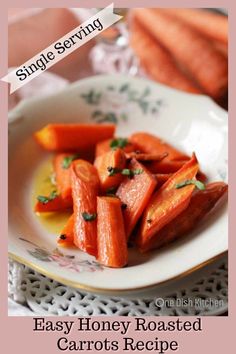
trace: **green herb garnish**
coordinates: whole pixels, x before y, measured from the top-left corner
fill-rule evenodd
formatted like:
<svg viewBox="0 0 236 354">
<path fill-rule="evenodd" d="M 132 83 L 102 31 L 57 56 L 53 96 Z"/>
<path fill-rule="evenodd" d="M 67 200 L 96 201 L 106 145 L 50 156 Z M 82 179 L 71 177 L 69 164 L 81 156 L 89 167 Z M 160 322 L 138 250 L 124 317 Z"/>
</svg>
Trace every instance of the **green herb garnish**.
<svg viewBox="0 0 236 354">
<path fill-rule="evenodd" d="M 141 174 L 144 171 L 141 169 L 137 169 L 133 170 L 129 169 L 123 169 L 121 172 L 122 175 L 125 175 L 129 177 L 130 178 L 134 177 L 133 176 Z"/>
<path fill-rule="evenodd" d="M 70 155 L 65 157 L 62 162 L 62 168 L 64 169 L 68 169 L 73 161 L 77 159 L 79 157 L 78 154 L 73 154 L 75 155 Z"/>
<path fill-rule="evenodd" d="M 205 184 L 198 180 L 186 180 L 184 181 L 175 185 L 176 189 L 178 189 L 184 187 L 188 185 L 196 185 L 194 186 L 200 190 L 205 190 Z"/>
<path fill-rule="evenodd" d="M 108 176 L 114 176 L 116 174 L 121 172 L 121 170 L 117 168 L 114 168 L 110 166 L 108 166 L 107 168 L 108 174 L 109 172 Z"/>
<path fill-rule="evenodd" d="M 47 204 L 48 202 L 53 200 L 58 196 L 57 191 L 53 190 L 55 191 L 52 191 L 48 197 L 47 196 L 43 196 L 39 195 L 37 198 L 38 201 L 44 204 Z"/>
<path fill-rule="evenodd" d="M 126 168 L 124 169 L 114 168 L 110 166 L 107 169 L 109 173 L 109 176 L 113 176 L 118 173 L 122 173 L 121 174 L 130 178 L 131 178 L 135 175 L 138 175 L 142 173 L 144 171 L 141 169 L 137 169 L 133 170 Z"/>
<path fill-rule="evenodd" d="M 133 173 L 133 175 L 138 175 L 143 173 L 143 170 L 141 169 L 136 169 L 132 171 Z"/>
<path fill-rule="evenodd" d="M 92 214 L 85 212 L 82 213 L 83 219 L 86 221 L 90 221 L 88 222 L 93 221 L 96 219 L 97 215 L 96 213 L 92 213 Z"/>
<path fill-rule="evenodd" d="M 128 143 L 129 143 L 127 138 L 115 138 L 117 139 L 113 139 L 110 144 L 110 146 L 112 149 L 121 148 L 122 148 L 122 149 L 128 145 Z"/>
</svg>

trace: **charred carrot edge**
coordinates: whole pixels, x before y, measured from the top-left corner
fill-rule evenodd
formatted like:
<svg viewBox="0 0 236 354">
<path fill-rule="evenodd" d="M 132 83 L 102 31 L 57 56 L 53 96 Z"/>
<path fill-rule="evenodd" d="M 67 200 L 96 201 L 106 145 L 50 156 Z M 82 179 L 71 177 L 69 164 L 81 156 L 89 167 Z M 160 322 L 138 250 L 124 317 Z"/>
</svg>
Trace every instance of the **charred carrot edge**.
<svg viewBox="0 0 236 354">
<path fill-rule="evenodd" d="M 72 214 L 69 218 L 66 224 L 61 232 L 60 236 L 59 236 L 57 241 L 58 245 L 65 247 L 70 247 L 74 246 L 74 215 Z"/>
<path fill-rule="evenodd" d="M 115 149 L 117 150 L 112 150 L 96 158 L 94 164 L 97 169 L 98 174 L 100 181 L 100 185 L 103 192 L 112 187 L 117 187 L 121 182 L 124 177 L 120 172 L 124 168 L 126 163 L 126 159 L 124 151 L 121 149 Z"/>
<path fill-rule="evenodd" d="M 111 124 L 104 125 L 98 124 L 49 124 L 34 134 L 37 143 L 45 149 L 51 151 L 57 151 L 61 152 L 72 151 L 81 151 L 90 150 L 94 148 L 97 143 L 105 139 L 113 137 L 115 129 L 115 125 Z"/>
<path fill-rule="evenodd" d="M 71 165 L 71 172 L 72 190 L 74 214 L 74 243 L 79 249 L 95 256 L 97 253 L 97 244 L 96 240 L 97 236 L 96 223 L 96 198 L 99 192 L 99 180 L 96 169 L 92 164 L 84 160 L 76 160 Z"/>
<path fill-rule="evenodd" d="M 176 185 L 190 179 L 194 179 L 197 173 L 199 166 L 195 154 L 193 156 L 183 167 L 164 183 L 158 191 L 153 195 L 145 210 L 142 218 L 140 232 L 137 239 L 137 243 L 140 248 L 144 248 L 146 243 L 153 237 L 153 235 L 163 228 L 167 224 L 181 213 L 188 205 L 195 187 L 194 185 L 187 185 L 181 189 L 176 188 Z"/>
<path fill-rule="evenodd" d="M 36 203 L 34 210 L 36 212 L 59 212 L 67 209 L 72 208 L 73 203 L 72 201 L 72 197 L 68 198 L 62 198 L 61 195 L 56 196 L 53 200 L 49 200 L 49 201 L 45 203 L 38 201 Z"/>
<path fill-rule="evenodd" d="M 169 223 L 158 232 L 154 236 L 151 240 L 140 249 L 141 252 L 146 252 L 152 249 L 157 249 L 167 244 L 176 240 L 185 235 L 196 227 L 199 222 L 211 211 L 219 200 L 227 193 L 228 187 L 225 183 L 221 182 L 215 182 L 207 185 L 205 190 L 198 190 L 192 197 L 188 206 L 185 210 Z"/>
<path fill-rule="evenodd" d="M 131 178 L 126 178 L 120 185 L 116 193 L 122 202 L 124 207 L 123 211 L 127 238 L 130 236 L 143 211 L 148 203 L 155 188 L 157 184 L 156 179 L 152 175 L 141 163 L 134 159 L 132 159 L 128 167 L 132 171 L 137 171 L 138 173 Z"/>
<path fill-rule="evenodd" d="M 98 256 L 98 261 L 105 266 L 117 268 L 123 267 L 127 264 L 128 260 L 128 256 L 127 245 L 120 200 L 118 198 L 108 197 L 97 197 L 97 234 Z"/>
<path fill-rule="evenodd" d="M 95 157 L 101 156 L 101 155 L 106 153 L 112 150 L 111 146 L 110 146 L 113 140 L 118 138 L 114 138 L 112 139 L 107 139 L 100 142 L 96 144 L 95 155 Z M 130 153 L 129 152 L 135 151 L 135 146 L 128 141 L 127 145 L 123 148 L 124 152 Z"/>
<path fill-rule="evenodd" d="M 196 93 L 201 93 L 202 91 L 193 81 L 192 79 L 186 76 L 186 74 L 181 71 L 173 58 L 169 52 L 163 47 L 161 43 L 156 40 L 144 27 L 134 15 L 133 20 L 131 24 L 130 38 L 130 42 L 133 49 L 139 59 L 141 65 L 144 69 L 147 74 L 153 79 L 157 81 L 167 85 L 187 92 Z"/>
</svg>

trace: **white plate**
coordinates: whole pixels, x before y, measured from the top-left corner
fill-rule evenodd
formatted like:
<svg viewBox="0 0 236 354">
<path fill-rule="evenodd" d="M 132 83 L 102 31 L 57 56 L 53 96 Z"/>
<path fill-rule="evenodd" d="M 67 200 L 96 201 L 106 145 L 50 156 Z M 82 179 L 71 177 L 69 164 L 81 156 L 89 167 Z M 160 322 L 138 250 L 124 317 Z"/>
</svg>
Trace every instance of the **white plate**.
<svg viewBox="0 0 236 354">
<path fill-rule="evenodd" d="M 31 134 L 50 122 L 88 122 L 109 121 L 117 123 L 117 136 L 125 136 L 138 131 L 145 131 L 158 135 L 189 154 L 195 151 L 201 165 L 201 169 L 209 176 L 210 181 L 227 180 L 227 113 L 207 97 L 183 93 L 143 79 L 113 75 L 111 76 L 99 76 L 79 81 L 58 94 L 44 98 L 27 100 L 18 105 L 9 115 L 9 252 L 13 258 L 32 267 L 46 275 L 68 285 L 92 291 L 111 292 L 115 293 L 128 292 L 149 287 L 189 273 L 215 258 L 227 250 L 228 237 L 227 226 L 227 211 L 225 206 L 212 215 L 188 237 L 160 250 L 145 255 L 141 255 L 130 249 L 129 266 L 122 269 L 110 269 L 99 266 L 95 259 L 77 250 L 69 250 L 63 249 L 61 254 L 56 249 L 56 235 L 49 234 L 33 213 L 31 202 L 33 173 L 47 155 L 36 145 Z"/>
</svg>

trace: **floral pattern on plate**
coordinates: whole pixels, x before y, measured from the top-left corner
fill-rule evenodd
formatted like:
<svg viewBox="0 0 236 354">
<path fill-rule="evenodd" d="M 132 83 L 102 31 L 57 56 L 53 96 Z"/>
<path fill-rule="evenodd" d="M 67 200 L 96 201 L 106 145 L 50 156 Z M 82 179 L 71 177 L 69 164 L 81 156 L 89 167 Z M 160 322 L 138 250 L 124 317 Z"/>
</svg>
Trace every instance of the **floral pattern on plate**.
<svg viewBox="0 0 236 354">
<path fill-rule="evenodd" d="M 45 262 L 56 262 L 59 266 L 79 273 L 84 272 L 89 272 L 102 271 L 103 267 L 96 261 L 82 260 L 77 259 L 74 255 L 65 255 L 57 248 L 51 251 L 51 252 L 42 247 L 41 247 L 30 241 L 21 237 L 20 236 L 19 240 L 26 242 L 32 246 L 31 249 L 27 249 L 27 251 L 30 255 L 39 260 Z"/>
<path fill-rule="evenodd" d="M 85 93 L 83 93 L 79 96 L 89 105 L 97 108 L 92 112 L 91 117 L 96 123 L 109 123 L 118 124 L 119 121 L 127 121 L 132 110 L 132 105 L 137 105 L 143 114 L 150 114 L 158 117 L 160 110 L 164 105 L 164 101 L 161 99 L 154 99 L 150 97 L 152 92 L 150 87 L 146 86 L 141 92 L 132 87 L 129 83 L 125 83 L 120 86 L 115 86 L 111 85 L 107 86 L 104 91 L 97 90 L 92 88 Z"/>
</svg>

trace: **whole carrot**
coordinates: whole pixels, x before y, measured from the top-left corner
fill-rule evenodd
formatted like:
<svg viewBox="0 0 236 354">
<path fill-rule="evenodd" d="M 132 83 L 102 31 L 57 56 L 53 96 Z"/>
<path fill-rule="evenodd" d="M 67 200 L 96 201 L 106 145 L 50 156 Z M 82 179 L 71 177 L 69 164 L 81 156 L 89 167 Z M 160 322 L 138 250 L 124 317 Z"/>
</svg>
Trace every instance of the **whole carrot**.
<svg viewBox="0 0 236 354">
<path fill-rule="evenodd" d="M 181 19 L 196 29 L 204 35 L 208 36 L 214 40 L 219 41 L 223 43 L 228 43 L 228 17 L 214 12 L 204 10 L 187 8 L 170 8 L 164 10 Z"/>
<path fill-rule="evenodd" d="M 140 23 L 172 54 L 176 61 L 180 63 L 207 94 L 216 99 L 218 99 L 224 95 L 227 90 L 228 82 L 228 69 L 227 60 L 224 55 L 219 52 L 204 35 L 202 35 L 188 24 L 182 20 L 170 14 L 163 9 L 137 9 L 133 10 Z"/>
<path fill-rule="evenodd" d="M 35 133 L 35 138 L 38 143 L 45 149 L 51 151 L 57 151 L 61 152 L 70 151 L 90 151 L 95 148 L 96 144 L 100 141 L 109 138 L 113 137 L 115 129 L 115 125 L 111 124 L 102 125 L 100 124 L 50 124 Z"/>
<path fill-rule="evenodd" d="M 176 217 L 188 206 L 190 200 L 195 187 L 194 183 L 188 184 L 182 188 L 177 188 L 178 184 L 186 182 L 184 181 L 194 180 L 198 170 L 199 166 L 195 155 L 193 154 L 191 160 L 186 162 L 184 166 L 164 183 L 158 191 L 153 195 L 146 208 L 143 214 L 140 231 L 137 239 L 137 243 L 142 250 L 155 234 Z"/>
<path fill-rule="evenodd" d="M 189 78 L 181 71 L 172 57 L 168 51 L 162 46 L 160 42 L 156 40 L 136 18 L 134 15 L 131 27 L 130 43 L 133 49 L 140 61 L 141 65 L 149 76 L 153 79 L 159 82 L 178 89 L 189 92 L 196 93 L 201 93 L 202 90 Z"/>
<path fill-rule="evenodd" d="M 221 182 L 215 182 L 207 185 L 205 190 L 197 190 L 193 195 L 188 206 L 185 210 L 169 223 L 158 232 L 146 244 L 141 246 L 140 251 L 142 252 L 146 252 L 152 249 L 156 249 L 161 247 L 185 235 L 196 227 L 196 225 L 202 221 L 203 219 L 214 207 L 218 201 L 227 191 L 228 187 L 225 183 Z"/>
<path fill-rule="evenodd" d="M 98 254 L 97 258 L 100 263 L 105 265 L 105 266 L 117 268 L 124 267 L 128 261 L 128 257 L 127 244 L 124 226 L 121 206 L 121 202 L 118 198 L 110 197 L 97 197 L 97 240 Z"/>
<path fill-rule="evenodd" d="M 122 202 L 123 212 L 124 217 L 125 227 L 127 237 L 128 239 L 140 217 L 143 211 L 147 205 L 157 184 L 156 180 L 148 170 L 140 163 L 133 158 L 128 166 L 132 174 L 126 178 L 120 185 L 116 193 Z"/>
<path fill-rule="evenodd" d="M 96 256 L 97 252 L 97 245 L 96 210 L 96 198 L 99 192 L 99 180 L 96 169 L 92 164 L 84 160 L 77 160 L 72 163 L 71 167 L 72 194 L 73 198 L 74 220 L 74 244 L 80 249 L 92 255 Z"/>
</svg>

